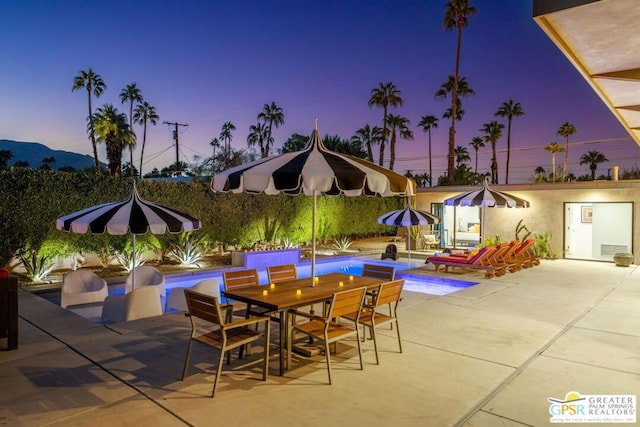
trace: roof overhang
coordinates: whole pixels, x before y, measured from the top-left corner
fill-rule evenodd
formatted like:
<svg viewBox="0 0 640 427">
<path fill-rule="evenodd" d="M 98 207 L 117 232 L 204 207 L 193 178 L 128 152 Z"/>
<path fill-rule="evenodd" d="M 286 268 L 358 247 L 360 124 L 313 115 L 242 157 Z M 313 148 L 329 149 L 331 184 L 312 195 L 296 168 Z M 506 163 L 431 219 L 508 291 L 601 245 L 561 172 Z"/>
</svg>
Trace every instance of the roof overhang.
<svg viewBox="0 0 640 427">
<path fill-rule="evenodd" d="M 536 22 L 582 75 L 640 147 L 640 2 L 636 0 L 534 0 L 533 17 Z"/>
</svg>

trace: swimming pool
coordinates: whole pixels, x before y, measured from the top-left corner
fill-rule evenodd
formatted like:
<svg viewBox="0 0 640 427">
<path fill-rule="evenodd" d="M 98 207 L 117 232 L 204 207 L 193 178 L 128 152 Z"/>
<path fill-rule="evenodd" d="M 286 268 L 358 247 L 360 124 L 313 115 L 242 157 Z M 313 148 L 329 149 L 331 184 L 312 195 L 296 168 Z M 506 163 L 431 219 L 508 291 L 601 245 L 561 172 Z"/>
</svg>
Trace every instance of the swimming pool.
<svg viewBox="0 0 640 427">
<path fill-rule="evenodd" d="M 372 257 L 354 256 L 346 256 L 327 259 L 321 259 L 316 262 L 316 274 L 321 275 L 333 272 L 340 272 L 352 275 L 362 275 L 364 263 L 381 265 L 394 266 L 396 270 L 396 277 L 405 279 L 404 289 L 408 291 L 425 293 L 443 296 L 475 285 L 479 282 L 464 281 L 440 277 L 427 276 L 418 274 L 405 273 L 404 271 L 423 266 L 423 261 L 419 260 L 411 262 L 403 261 L 380 260 Z M 176 287 L 190 287 L 202 280 L 209 279 L 217 279 L 222 287 L 222 273 L 224 269 L 212 271 L 197 272 L 168 276 L 166 280 L 167 292 Z M 303 261 L 297 265 L 298 277 L 302 278 L 311 276 L 311 266 L 309 261 Z M 258 270 L 261 285 L 268 283 L 266 270 Z M 239 270 L 243 267 L 233 267 L 225 270 Z"/>
<path fill-rule="evenodd" d="M 353 275 L 362 275 L 364 263 L 391 266 L 395 266 L 397 279 L 405 279 L 404 291 L 415 292 L 441 296 L 450 294 L 478 284 L 478 282 L 474 282 L 417 274 L 407 271 L 424 265 L 421 260 L 409 262 L 405 260 L 400 261 L 382 260 L 368 256 L 346 256 L 318 260 L 316 264 L 316 274 L 320 275 L 335 272 L 340 272 Z M 196 271 L 166 276 L 167 301 L 172 289 L 179 287 L 190 287 L 202 280 L 209 279 L 217 279 L 222 289 L 223 284 L 222 275 L 223 271 L 242 269 L 244 267 L 231 267 L 226 269 L 203 271 Z M 98 323 L 100 322 L 101 304 L 70 307 L 70 310 L 82 316 Z M 297 265 L 298 278 L 311 277 L 311 266 L 309 261 L 303 261 Z M 60 305 L 60 292 L 49 292 L 40 296 L 56 304 Z M 109 295 L 124 295 L 124 283 L 109 286 Z M 259 270 L 260 284 L 266 284 L 268 280 L 266 270 Z"/>
</svg>

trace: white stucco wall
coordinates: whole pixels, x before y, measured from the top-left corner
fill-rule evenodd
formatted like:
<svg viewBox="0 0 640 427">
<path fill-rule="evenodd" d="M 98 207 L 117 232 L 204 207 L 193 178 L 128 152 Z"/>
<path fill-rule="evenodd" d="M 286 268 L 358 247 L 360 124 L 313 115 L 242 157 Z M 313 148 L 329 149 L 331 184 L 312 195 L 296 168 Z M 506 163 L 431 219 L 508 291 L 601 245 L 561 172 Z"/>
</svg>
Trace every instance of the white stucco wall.
<svg viewBox="0 0 640 427">
<path fill-rule="evenodd" d="M 485 235 L 490 236 L 498 234 L 505 240 L 515 239 L 515 228 L 519 220 L 523 219 L 524 223 L 530 231 L 539 233 L 550 231 L 553 237 L 552 247 L 562 258 L 563 242 L 564 202 L 580 203 L 601 202 L 633 202 L 633 230 L 632 247 L 636 265 L 640 260 L 640 202 L 640 180 L 626 181 L 606 181 L 558 183 L 499 185 L 490 187 L 528 200 L 532 204 L 530 209 L 488 208 L 486 214 Z M 416 208 L 431 211 L 431 203 L 442 203 L 445 199 L 466 191 L 470 191 L 479 188 L 474 186 L 420 188 L 416 197 Z"/>
</svg>

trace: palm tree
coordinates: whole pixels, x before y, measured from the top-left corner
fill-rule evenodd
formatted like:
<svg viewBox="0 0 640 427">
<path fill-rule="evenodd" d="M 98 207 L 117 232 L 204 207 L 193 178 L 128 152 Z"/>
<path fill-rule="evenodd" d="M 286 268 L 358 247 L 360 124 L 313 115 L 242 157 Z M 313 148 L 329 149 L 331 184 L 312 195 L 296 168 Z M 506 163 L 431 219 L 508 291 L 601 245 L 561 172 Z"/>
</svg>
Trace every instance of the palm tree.
<svg viewBox="0 0 640 427">
<path fill-rule="evenodd" d="M 598 164 L 604 162 L 609 161 L 603 154 L 597 151 L 589 151 L 581 156 L 579 165 L 588 164 L 591 171 L 591 179 L 595 181 L 595 175 Z"/>
<path fill-rule="evenodd" d="M 504 129 L 504 125 L 496 121 L 492 121 L 484 124 L 480 131 L 485 133 L 484 138 L 485 142 L 490 142 L 492 147 L 492 163 L 491 167 L 492 177 L 492 184 L 499 184 L 498 173 L 498 168 L 496 148 L 496 144 L 498 140 L 502 135 L 502 130 Z"/>
<path fill-rule="evenodd" d="M 88 117 L 89 125 L 89 132 L 92 144 L 94 156 L 94 166 L 96 174 L 100 175 L 101 173 L 97 150 L 97 146 L 93 130 L 92 94 L 99 98 L 106 88 L 106 85 L 102 79 L 102 77 L 89 68 L 87 71 L 81 70 L 78 75 L 74 77 L 72 91 L 82 88 L 86 88 L 88 95 L 88 109 L 89 113 Z"/>
<path fill-rule="evenodd" d="M 414 138 L 413 133 L 408 126 L 411 122 L 407 118 L 402 116 L 389 114 L 387 117 L 387 124 L 391 130 L 390 151 L 390 158 L 389 169 L 393 171 L 395 160 L 395 147 L 397 139 L 397 133 L 402 139 L 411 140 Z"/>
<path fill-rule="evenodd" d="M 258 114 L 258 120 L 262 120 L 266 123 L 268 123 L 268 127 L 266 137 L 265 139 L 266 143 L 264 149 L 261 153 L 262 158 L 269 157 L 270 147 L 273 141 L 272 136 L 272 129 L 275 124 L 277 129 L 280 125 L 284 124 L 284 116 L 282 108 L 276 105 L 273 101 L 271 105 L 265 104 L 262 112 Z"/>
<path fill-rule="evenodd" d="M 287 139 L 283 145 L 279 150 L 279 154 L 290 152 L 300 151 L 308 144 L 310 137 L 306 135 L 302 135 L 300 134 L 294 133 Z"/>
<path fill-rule="evenodd" d="M 235 125 L 231 122 L 227 120 L 222 126 L 219 138 L 223 142 L 227 155 L 231 149 L 231 142 L 233 137 L 232 132 L 236 130 Z"/>
<path fill-rule="evenodd" d="M 143 98 L 140 91 L 137 87 L 135 82 L 128 85 L 121 91 L 120 95 L 120 99 L 122 104 L 128 102 L 130 103 L 129 120 L 129 124 L 132 131 L 133 131 L 133 115 L 134 103 L 141 103 L 143 100 Z M 132 166 L 130 169 L 130 176 L 133 176 L 134 171 L 133 162 L 133 150 L 135 147 L 135 138 L 133 141 L 133 145 L 129 146 L 130 156 L 130 165 Z"/>
<path fill-rule="evenodd" d="M 460 97 L 475 95 L 475 91 L 469 85 L 465 77 L 458 77 L 457 82 L 455 76 L 449 75 L 447 80 L 440 85 L 434 96 L 436 100 L 444 100 L 450 93 L 453 100 L 453 94 L 454 88 L 456 88 L 455 105 L 456 105 L 455 112 L 451 107 L 445 111 L 442 118 L 447 118 L 452 120 L 452 122 L 461 120 L 464 114 L 461 103 Z M 449 169 L 453 170 L 454 164 L 454 148 L 455 128 L 450 126 L 449 133 L 448 168 L 447 169 L 448 180 L 451 185 L 455 182 L 455 178 Z"/>
<path fill-rule="evenodd" d="M 541 182 L 546 173 L 546 172 L 543 166 L 537 166 L 534 171 L 534 172 L 536 175 L 536 182 Z"/>
<path fill-rule="evenodd" d="M 387 126 L 388 107 L 391 106 L 393 107 L 402 106 L 404 102 L 401 96 L 401 92 L 397 88 L 391 81 L 384 84 L 380 82 L 378 87 L 371 90 L 371 95 L 367 105 L 371 108 L 374 106 L 383 108 L 383 131 L 382 140 L 380 144 L 379 166 L 383 166 L 384 158 L 384 149 L 389 132 Z"/>
<path fill-rule="evenodd" d="M 142 168 L 144 155 L 144 151 L 146 142 L 147 124 L 149 121 L 152 125 L 156 125 L 159 117 L 154 106 L 150 105 L 148 102 L 144 101 L 142 103 L 136 106 L 133 117 L 134 123 L 141 124 L 143 127 L 143 140 L 141 150 L 141 154 L 139 172 L 140 177 L 143 177 Z M 133 167 L 130 169 L 134 169 Z"/>
<path fill-rule="evenodd" d="M 8 167 L 8 162 L 14 157 L 12 152 L 9 150 L 0 149 L 0 169 L 4 169 Z"/>
<path fill-rule="evenodd" d="M 93 134 L 98 142 L 104 142 L 106 146 L 108 164 L 108 168 L 111 175 L 117 177 L 121 177 L 122 151 L 124 147 L 132 144 L 135 139 L 135 135 L 127 122 L 127 118 L 125 114 L 120 112 L 110 104 L 106 104 L 97 110 L 93 118 Z"/>
<path fill-rule="evenodd" d="M 432 149 L 431 128 L 438 128 L 438 118 L 434 116 L 430 115 L 423 116 L 417 126 L 423 130 L 423 131 L 428 133 L 428 144 L 429 166 L 429 186 L 432 187 L 432 182 L 431 178 L 432 174 Z"/>
<path fill-rule="evenodd" d="M 509 101 L 503 103 L 495 114 L 495 116 L 504 117 L 508 118 L 507 137 L 507 154 L 506 167 L 505 184 L 508 184 L 510 163 L 510 148 L 511 146 L 510 141 L 512 118 L 517 117 L 524 115 L 524 111 L 522 109 L 521 104 L 512 100 L 507 100 Z"/>
<path fill-rule="evenodd" d="M 569 123 L 570 122 L 566 122 L 560 126 L 557 132 L 558 135 L 565 138 L 564 157 L 562 177 L 563 181 L 566 179 L 567 171 L 568 158 L 569 146 L 568 137 L 574 134 L 578 132 L 577 131 L 574 125 Z"/>
<path fill-rule="evenodd" d="M 556 154 L 560 152 L 564 152 L 565 148 L 556 142 L 552 142 L 544 147 L 545 150 L 551 152 L 552 158 L 552 182 L 556 182 Z"/>
<path fill-rule="evenodd" d="M 374 162 L 372 146 L 373 144 L 377 144 L 381 142 L 383 132 L 382 128 L 376 126 L 372 128 L 367 123 L 365 126 L 357 130 L 353 136 L 351 137 L 351 141 L 358 144 L 362 147 L 366 147 L 367 153 L 367 159 L 372 162 Z"/>
<path fill-rule="evenodd" d="M 478 159 L 478 154 L 479 148 L 483 147 L 485 146 L 484 141 L 481 137 L 474 137 L 471 142 L 470 144 L 473 148 L 475 152 L 475 168 L 474 172 L 477 173 Z"/>
<path fill-rule="evenodd" d="M 448 160 L 448 174 L 449 184 L 454 184 L 454 160 L 455 138 L 455 122 L 457 115 L 459 84 L 460 76 L 459 76 L 462 33 L 462 29 L 468 25 L 468 19 L 476 14 L 476 8 L 469 4 L 470 0 L 449 0 L 446 4 L 446 8 L 443 21 L 443 26 L 446 31 L 451 31 L 457 28 L 457 43 L 454 80 L 452 90 L 451 125 L 449 133 Z"/>
<path fill-rule="evenodd" d="M 216 156 L 216 150 L 219 149 L 220 149 L 221 145 L 219 140 L 217 139 L 219 138 L 213 138 L 209 143 L 210 145 L 213 149 L 213 153 L 212 158 L 215 158 Z"/>
<path fill-rule="evenodd" d="M 470 160 L 470 156 L 467 148 L 463 146 L 456 146 L 454 152 L 456 159 L 456 167 L 459 167 L 461 163 L 465 162 Z"/>
<path fill-rule="evenodd" d="M 269 143 L 267 142 L 268 134 L 267 124 L 259 121 L 256 125 L 251 125 L 249 129 L 249 133 L 247 137 L 247 142 L 248 146 L 258 145 L 262 157 L 267 157 L 269 152 Z M 265 156 L 266 151 L 267 155 Z"/>
</svg>

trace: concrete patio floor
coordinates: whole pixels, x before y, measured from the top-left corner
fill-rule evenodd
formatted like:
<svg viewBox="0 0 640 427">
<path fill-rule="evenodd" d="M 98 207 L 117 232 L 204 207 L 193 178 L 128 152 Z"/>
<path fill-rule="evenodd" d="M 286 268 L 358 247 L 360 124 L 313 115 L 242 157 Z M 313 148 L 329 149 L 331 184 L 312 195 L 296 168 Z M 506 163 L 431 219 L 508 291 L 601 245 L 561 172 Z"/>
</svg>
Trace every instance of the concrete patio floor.
<svg viewBox="0 0 640 427">
<path fill-rule="evenodd" d="M 478 281 L 477 285 L 443 297 L 405 291 L 398 311 L 404 352 L 399 354 L 394 330 L 380 330 L 380 365 L 376 365 L 371 340 L 363 344 L 364 371 L 358 369 L 355 340 L 338 344 L 338 354 L 332 355 L 334 384 L 328 385 L 324 357 L 294 358 L 293 367 L 282 377 L 277 376 L 277 356 L 273 351 L 268 382 L 259 381 L 259 365 L 250 363 L 262 350 L 256 347 L 252 357 L 226 365 L 214 400 L 209 398 L 217 355 L 203 346 L 195 346 L 190 377 L 180 380 L 190 329 L 188 319 L 178 313 L 103 327 L 28 292 L 19 292 L 19 349 L 0 352 L 0 424 L 17 426 L 58 425 L 179 426 L 183 425 L 308 426 L 324 425 L 471 426 L 549 425 L 549 397 L 562 398 L 571 390 L 584 394 L 640 394 L 640 272 L 637 266 L 622 268 L 609 263 L 557 260 L 543 261 L 540 266 L 488 280 L 479 272 L 436 274 L 430 266 L 420 269 L 426 274 Z M 0 348 L 6 347 L 6 340 L 0 340 Z"/>
</svg>

